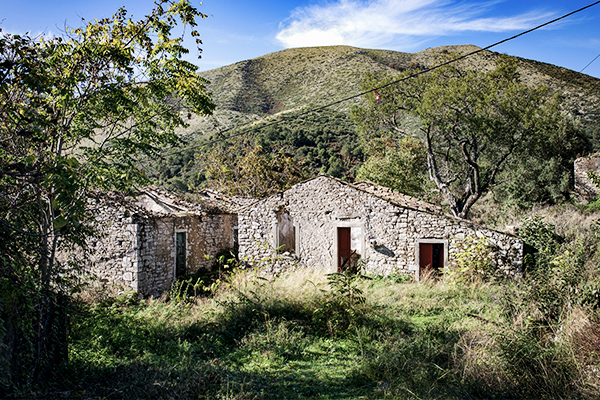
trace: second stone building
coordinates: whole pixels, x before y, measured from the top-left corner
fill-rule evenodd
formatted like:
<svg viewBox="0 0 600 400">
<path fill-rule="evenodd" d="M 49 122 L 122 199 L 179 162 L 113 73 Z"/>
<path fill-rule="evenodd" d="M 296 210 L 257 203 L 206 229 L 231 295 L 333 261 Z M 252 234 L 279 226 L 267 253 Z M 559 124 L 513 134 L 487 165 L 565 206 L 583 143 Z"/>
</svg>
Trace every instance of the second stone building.
<svg viewBox="0 0 600 400">
<path fill-rule="evenodd" d="M 238 215 L 240 259 L 252 264 L 278 264 L 273 260 L 281 256 L 295 259 L 300 265 L 322 269 L 328 273 L 357 268 L 361 259 L 363 272 L 377 274 L 412 274 L 417 281 L 425 272 L 441 269 L 453 261 L 453 255 L 462 248 L 461 243 L 467 238 L 484 238 L 494 250 L 497 267 L 510 274 L 521 272 L 523 263 L 523 242 L 518 238 L 506 233 L 472 224 L 468 221 L 452 217 L 433 205 L 374 184 L 365 182 L 350 184 L 323 174 L 313 179 L 296 185 L 284 192 L 270 196 L 242 209 Z"/>
</svg>

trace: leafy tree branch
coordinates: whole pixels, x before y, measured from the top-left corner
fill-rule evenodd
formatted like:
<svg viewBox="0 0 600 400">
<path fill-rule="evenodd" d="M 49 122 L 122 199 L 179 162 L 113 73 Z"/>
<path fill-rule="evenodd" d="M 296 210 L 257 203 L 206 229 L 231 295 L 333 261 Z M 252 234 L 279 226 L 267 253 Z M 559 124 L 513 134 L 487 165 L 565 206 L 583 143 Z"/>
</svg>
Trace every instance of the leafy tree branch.
<svg viewBox="0 0 600 400">
<path fill-rule="evenodd" d="M 140 20 L 133 20 L 122 7 L 112 17 L 94 21 L 77 28 L 67 28 L 65 36 L 33 38 L 27 35 L 0 34 L 0 221 L 2 276 L 12 287 L 30 287 L 27 299 L 36 311 L 35 318 L 47 319 L 54 299 L 73 290 L 73 266 L 58 261 L 57 254 L 78 247 L 85 252 L 86 239 L 92 232 L 89 224 L 90 208 L 96 190 L 116 190 L 126 192 L 147 181 L 136 163 L 140 157 L 154 157 L 165 147 L 181 143 L 175 129 L 186 125 L 182 115 L 183 110 L 206 115 L 212 112 L 214 105 L 205 89 L 207 81 L 196 74 L 196 67 L 181 58 L 189 52 L 183 45 L 184 37 L 175 35 L 175 28 L 178 24 L 200 43 L 196 20 L 207 17 L 185 0 L 158 0 L 152 12 Z M 52 327 L 40 323 L 40 328 L 27 339 L 41 344 L 34 353 L 12 355 L 16 357 L 33 357 L 32 362 L 40 367 L 19 372 L 34 378 L 51 365 L 41 361 L 46 356 Z"/>
<path fill-rule="evenodd" d="M 451 213 L 457 217 L 466 218 L 474 204 L 488 191 L 497 184 L 500 175 L 519 163 L 519 158 L 526 154 L 530 155 L 541 143 L 550 148 L 554 147 L 551 138 L 571 134 L 572 147 L 585 147 L 575 123 L 569 115 L 561 98 L 544 87 L 531 88 L 521 81 L 516 62 L 506 57 L 499 57 L 495 69 L 485 72 L 462 70 L 454 66 L 448 66 L 379 90 L 377 99 L 373 93 L 368 96 L 364 104 L 353 109 L 353 117 L 359 125 L 363 140 L 368 143 L 379 137 L 413 137 L 422 143 L 426 154 L 428 175 L 447 200 Z M 399 78 L 395 76 L 379 76 L 371 75 L 364 81 L 363 90 L 384 85 Z"/>
</svg>

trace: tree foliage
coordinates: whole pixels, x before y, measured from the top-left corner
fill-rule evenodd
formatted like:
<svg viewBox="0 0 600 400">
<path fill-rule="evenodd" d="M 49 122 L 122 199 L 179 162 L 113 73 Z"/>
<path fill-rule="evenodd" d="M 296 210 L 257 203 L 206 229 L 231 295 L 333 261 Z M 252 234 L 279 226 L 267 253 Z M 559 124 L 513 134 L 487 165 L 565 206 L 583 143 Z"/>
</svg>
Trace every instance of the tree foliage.
<svg viewBox="0 0 600 400">
<path fill-rule="evenodd" d="M 330 110 L 322 110 L 322 111 L 267 127 L 258 131 L 255 141 L 267 151 L 276 151 L 283 150 L 293 155 L 295 160 L 303 164 L 312 176 L 322 172 L 340 178 L 352 178 L 363 159 L 363 150 L 358 137 L 355 124 L 343 113 Z"/>
<path fill-rule="evenodd" d="M 307 177 L 306 171 L 289 155 L 282 152 L 271 153 L 266 151 L 259 145 L 254 146 L 244 142 L 237 141 L 231 146 L 218 146 L 206 155 L 206 163 L 203 170 L 209 186 L 228 195 L 260 198 L 286 190 Z"/>
<path fill-rule="evenodd" d="M 360 180 L 366 180 L 392 189 L 411 196 L 420 196 L 425 192 L 427 183 L 425 174 L 427 167 L 426 153 L 420 141 L 410 137 L 406 137 L 397 142 L 388 139 L 387 144 L 381 152 L 374 153 L 361 166 L 357 173 L 356 178 Z"/>
<path fill-rule="evenodd" d="M 590 142 L 579 121 L 556 110 L 554 116 L 548 118 L 536 140 L 529 141 L 526 146 L 521 146 L 508 161 L 506 169 L 499 175 L 498 185 L 493 189 L 497 199 L 504 204 L 516 205 L 521 208 L 530 208 L 537 204 L 557 204 L 568 199 L 573 187 L 573 160 L 590 149 Z"/>
<path fill-rule="evenodd" d="M 574 130 L 572 122 L 565 113 L 559 96 L 552 96 L 546 87 L 530 88 L 521 81 L 516 63 L 507 58 L 500 58 L 495 69 L 487 72 L 465 71 L 449 65 L 404 81 L 378 90 L 379 102 L 375 92 L 370 93 L 364 105 L 353 108 L 353 116 L 359 125 L 364 139 L 368 142 L 373 138 L 389 135 L 396 137 L 410 136 L 422 142 L 427 155 L 427 167 L 429 176 L 449 203 L 450 211 L 457 217 L 466 218 L 471 208 L 484 193 L 496 185 L 503 171 L 518 161 L 518 157 L 528 157 L 540 149 L 557 148 L 552 141 L 556 136 L 568 141 Z M 381 77 L 372 75 L 363 84 L 364 90 L 382 86 L 398 79 L 398 76 Z"/>
<path fill-rule="evenodd" d="M 213 168 L 212 161 L 218 159 L 227 165 L 230 170 L 239 170 L 238 164 L 245 154 L 257 146 L 261 147 L 261 154 L 276 158 L 282 152 L 293 159 L 304 172 L 302 176 L 314 176 L 321 172 L 340 178 L 353 178 L 364 157 L 363 150 L 357 134 L 355 125 L 348 116 L 340 112 L 329 110 L 323 110 L 318 113 L 314 113 L 259 129 L 252 133 L 236 139 L 188 150 L 182 148 L 180 152 L 152 162 L 145 166 L 148 177 L 174 190 L 191 191 L 205 187 L 220 188 L 225 181 L 220 182 L 218 178 L 226 176 L 213 170 L 208 181 L 206 167 Z M 199 146 L 208 139 L 205 136 L 186 142 L 182 147 Z M 218 135 L 208 136 L 209 140 L 219 139 Z M 233 147 L 240 153 L 236 156 L 232 151 Z"/>
<path fill-rule="evenodd" d="M 362 160 L 362 150 L 352 123 L 346 115 L 333 111 L 323 111 L 299 118 L 290 120 L 263 128 L 259 126 L 254 136 L 245 136 L 218 143 L 214 146 L 200 151 L 198 155 L 201 173 L 206 180 L 204 185 L 229 194 L 261 198 L 277 192 L 285 190 L 295 184 L 321 172 L 341 178 L 353 176 L 353 170 Z"/>
<path fill-rule="evenodd" d="M 72 269 L 57 261 L 57 253 L 76 245 L 85 250 L 90 199 L 95 189 L 126 191 L 146 180 L 135 163 L 142 157 L 155 157 L 162 148 L 180 142 L 174 128 L 185 125 L 180 112 L 188 109 L 201 114 L 210 113 L 214 107 L 204 89 L 206 81 L 195 73 L 196 67 L 182 58 L 188 51 L 182 44 L 185 37 L 173 34 L 178 23 L 197 39 L 196 19 L 205 17 L 186 0 L 159 0 L 150 14 L 139 21 L 132 20 L 122 8 L 113 17 L 90 22 L 79 28 L 67 28 L 64 36 L 33 38 L 27 35 L 1 34 L 0 39 L 0 210 L 2 266 L 5 294 L 17 287 L 30 287 L 30 310 L 23 311 L 30 319 L 35 316 L 38 328 L 21 334 L 28 340 L 41 344 L 22 353 L 17 344 L 11 357 L 27 356 L 35 366 L 22 366 L 29 382 L 51 365 L 41 361 L 52 324 L 43 323 L 55 309 L 49 306 L 59 294 L 66 294 L 74 287 L 67 279 Z M 10 335 L 14 340 L 19 329 L 16 325 Z"/>
</svg>

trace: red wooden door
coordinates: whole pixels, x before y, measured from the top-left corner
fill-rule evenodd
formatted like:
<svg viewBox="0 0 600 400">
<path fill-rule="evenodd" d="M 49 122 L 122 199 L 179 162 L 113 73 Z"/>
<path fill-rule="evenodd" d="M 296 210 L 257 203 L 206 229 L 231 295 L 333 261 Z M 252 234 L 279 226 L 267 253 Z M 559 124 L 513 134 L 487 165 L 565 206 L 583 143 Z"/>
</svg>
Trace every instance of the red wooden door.
<svg viewBox="0 0 600 400">
<path fill-rule="evenodd" d="M 440 243 L 419 243 L 419 261 L 420 275 L 428 271 L 433 270 L 438 271 L 444 267 L 444 244 Z"/>
<path fill-rule="evenodd" d="M 419 263 L 420 273 L 424 273 L 426 271 L 432 268 L 433 260 L 433 245 L 430 243 L 419 243 Z"/>
<path fill-rule="evenodd" d="M 348 267 L 349 259 L 351 255 L 351 228 L 343 228 L 341 227 L 337 229 L 338 246 L 338 272 L 342 272 L 342 266 L 346 263 L 345 267 Z"/>
</svg>

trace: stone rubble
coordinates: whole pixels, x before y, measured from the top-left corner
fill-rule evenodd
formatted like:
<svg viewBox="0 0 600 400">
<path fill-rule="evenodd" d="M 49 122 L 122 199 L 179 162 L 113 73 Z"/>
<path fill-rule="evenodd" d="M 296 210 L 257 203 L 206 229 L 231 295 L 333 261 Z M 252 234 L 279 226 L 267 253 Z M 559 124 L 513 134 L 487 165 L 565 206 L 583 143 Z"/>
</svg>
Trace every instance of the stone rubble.
<svg viewBox="0 0 600 400">
<path fill-rule="evenodd" d="M 574 187 L 576 196 L 579 201 L 586 203 L 597 198 L 600 193 L 600 188 L 594 184 L 592 182 L 588 175 L 588 172 L 594 172 L 600 174 L 600 154 L 593 154 L 585 157 L 577 158 L 574 163 Z"/>
</svg>

